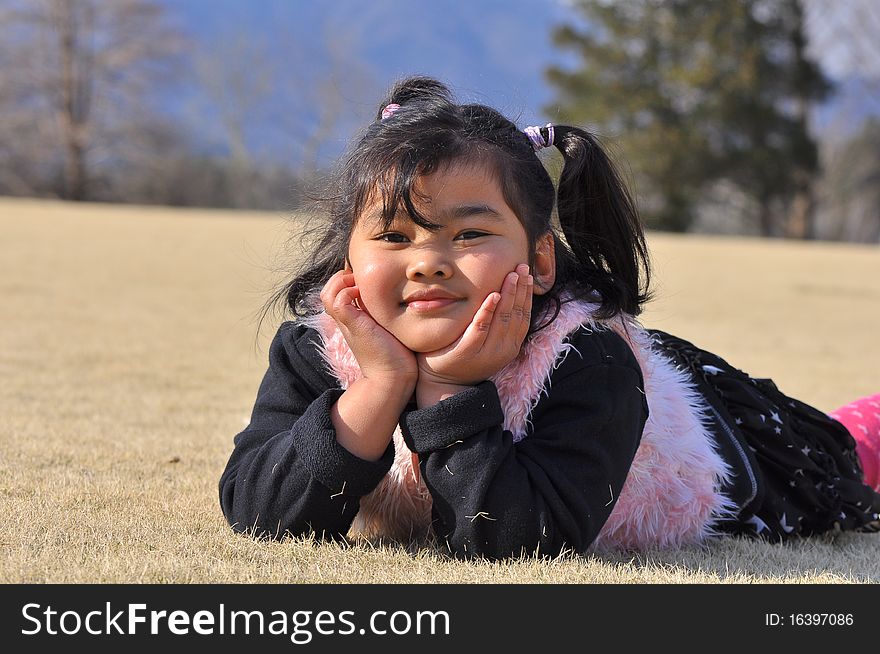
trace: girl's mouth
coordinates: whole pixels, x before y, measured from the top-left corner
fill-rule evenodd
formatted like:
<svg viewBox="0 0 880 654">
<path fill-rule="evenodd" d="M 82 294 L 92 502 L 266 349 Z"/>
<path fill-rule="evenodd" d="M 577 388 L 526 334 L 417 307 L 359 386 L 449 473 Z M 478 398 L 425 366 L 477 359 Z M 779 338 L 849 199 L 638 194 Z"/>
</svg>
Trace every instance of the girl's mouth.
<svg viewBox="0 0 880 654">
<path fill-rule="evenodd" d="M 423 288 L 409 294 L 405 298 L 403 303 L 408 311 L 416 313 L 428 313 L 442 310 L 455 303 L 463 299 L 454 295 L 445 289 L 438 287 L 432 288 Z"/>
<path fill-rule="evenodd" d="M 419 313 L 427 313 L 441 310 L 459 301 L 458 299 L 446 297 L 438 297 L 431 299 L 422 299 L 410 301 L 405 303 L 408 311 Z"/>
</svg>

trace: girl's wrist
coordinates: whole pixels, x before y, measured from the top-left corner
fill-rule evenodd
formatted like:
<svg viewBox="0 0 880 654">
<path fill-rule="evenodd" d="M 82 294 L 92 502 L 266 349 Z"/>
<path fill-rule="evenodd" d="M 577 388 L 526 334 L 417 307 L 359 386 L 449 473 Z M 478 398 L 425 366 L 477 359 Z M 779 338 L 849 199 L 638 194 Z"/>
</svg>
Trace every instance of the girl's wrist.
<svg viewBox="0 0 880 654">
<path fill-rule="evenodd" d="M 416 387 L 416 403 L 419 408 L 423 408 L 434 405 L 450 397 L 471 387 L 465 384 L 420 379 Z"/>
<path fill-rule="evenodd" d="M 398 379 L 384 378 L 379 379 L 363 377 L 353 382 L 338 399 L 331 408 L 331 420 L 335 429 L 337 442 L 350 453 L 364 460 L 376 461 L 381 458 L 393 436 L 400 415 L 413 398 L 414 384 L 410 385 Z"/>
<path fill-rule="evenodd" d="M 416 389 L 417 383 L 417 376 L 410 377 L 406 375 L 381 376 L 373 375 L 361 377 L 358 381 L 361 385 L 369 386 L 372 392 L 391 401 L 396 400 L 401 400 L 405 403 L 411 399 Z"/>
</svg>

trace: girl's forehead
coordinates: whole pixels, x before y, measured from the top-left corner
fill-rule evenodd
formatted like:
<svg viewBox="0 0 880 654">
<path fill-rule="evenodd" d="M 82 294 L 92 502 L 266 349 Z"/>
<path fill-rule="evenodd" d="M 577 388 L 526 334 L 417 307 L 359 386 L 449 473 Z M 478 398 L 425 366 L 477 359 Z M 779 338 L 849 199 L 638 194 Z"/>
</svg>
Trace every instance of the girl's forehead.
<svg viewBox="0 0 880 654">
<path fill-rule="evenodd" d="M 394 200 L 383 194 L 384 189 L 377 185 L 357 219 L 365 228 L 400 220 L 421 224 L 426 219 L 431 222 L 444 223 L 451 219 L 475 215 L 500 216 L 510 210 L 493 171 L 484 166 L 461 164 L 447 166 L 416 178 L 411 186 L 409 197 L 419 215 L 414 217 L 401 197 L 396 206 L 389 206 Z"/>
<path fill-rule="evenodd" d="M 393 214 L 395 218 L 402 213 L 409 218 L 403 195 L 407 195 L 420 212 L 424 209 L 430 211 L 430 206 L 454 202 L 468 201 L 477 202 L 504 202 L 503 195 L 497 172 L 494 167 L 487 162 L 464 160 L 455 160 L 443 164 L 435 170 L 415 177 L 398 200 L 396 207 L 389 206 L 394 202 L 395 183 L 393 179 L 384 179 L 376 182 L 366 195 L 367 196 L 357 220 L 383 220 Z"/>
<path fill-rule="evenodd" d="M 415 185 L 419 192 L 440 194 L 445 191 L 471 193 L 494 193 L 499 191 L 498 176 L 494 168 L 485 163 L 460 161 L 451 163 L 427 175 L 423 175 L 417 178 Z"/>
</svg>

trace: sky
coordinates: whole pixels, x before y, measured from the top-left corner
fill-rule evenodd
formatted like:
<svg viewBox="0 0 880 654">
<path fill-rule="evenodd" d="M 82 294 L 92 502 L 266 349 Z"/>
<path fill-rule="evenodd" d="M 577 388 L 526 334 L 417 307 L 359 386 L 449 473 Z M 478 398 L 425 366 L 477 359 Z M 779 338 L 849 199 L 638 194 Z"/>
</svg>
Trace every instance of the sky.
<svg viewBox="0 0 880 654">
<path fill-rule="evenodd" d="M 486 102 L 523 124 L 543 123 L 553 94 L 543 75 L 548 65 L 573 65 L 572 54 L 558 50 L 551 42 L 553 27 L 567 21 L 581 22 L 570 0 L 253 0 L 161 0 L 181 27 L 191 35 L 203 69 L 230 71 L 240 67 L 243 82 L 224 96 L 200 97 L 179 96 L 183 111 L 193 118 L 194 129 L 208 135 L 221 132 L 221 106 L 227 102 L 241 106 L 229 107 L 254 119 L 246 137 L 260 155 L 304 160 L 312 146 L 322 161 L 339 155 L 348 139 L 370 120 L 384 91 L 399 77 L 416 73 L 433 75 L 451 84 L 460 99 Z M 880 24 L 876 0 L 806 0 L 814 52 L 829 74 L 844 81 L 835 103 L 818 114 L 821 126 L 844 130 L 870 113 L 880 114 L 880 97 L 865 98 L 865 90 L 852 75 L 868 71 L 880 75 L 880 57 L 852 57 L 852 48 L 843 47 L 854 31 Z M 329 126 L 323 133 L 318 126 L 322 116 Z M 258 124 L 276 127 L 260 131 Z"/>
</svg>

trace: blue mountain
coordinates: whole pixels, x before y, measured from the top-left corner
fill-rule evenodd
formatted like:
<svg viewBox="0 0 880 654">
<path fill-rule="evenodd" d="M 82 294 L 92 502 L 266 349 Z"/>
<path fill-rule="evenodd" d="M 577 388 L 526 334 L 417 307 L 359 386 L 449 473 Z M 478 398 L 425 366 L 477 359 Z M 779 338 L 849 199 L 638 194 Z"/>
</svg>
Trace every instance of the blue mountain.
<svg viewBox="0 0 880 654">
<path fill-rule="evenodd" d="M 231 40 L 245 40 L 263 53 L 281 81 L 271 102 L 278 106 L 296 107 L 305 126 L 318 122 L 322 107 L 302 103 L 299 95 L 308 95 L 321 81 L 341 86 L 335 90 L 343 98 L 332 137 L 322 150 L 324 157 L 336 155 L 348 138 L 368 119 L 385 90 L 397 79 L 410 74 L 429 74 L 448 82 L 462 99 L 487 102 L 526 122 L 542 121 L 542 109 L 553 95 L 543 77 L 549 63 L 565 62 L 567 55 L 556 50 L 551 43 L 552 27 L 572 18 L 572 10 L 561 0 L 330 0 L 263 0 L 255 3 L 232 0 L 163 0 L 172 18 L 191 39 L 191 50 L 204 56 L 214 52 L 221 60 Z M 271 123 L 263 129 L 251 128 L 249 138 L 270 146 L 274 140 Z M 201 128 L 210 133 L 217 108 L 203 106 L 199 113 Z"/>
<path fill-rule="evenodd" d="M 230 42 L 243 43 L 263 56 L 263 66 L 272 68 L 274 87 L 261 102 L 249 107 L 248 142 L 263 155 L 290 162 L 303 155 L 303 142 L 313 135 L 323 115 L 335 114 L 317 152 L 323 162 L 339 154 L 349 138 L 371 117 L 384 91 L 394 80 L 409 74 L 430 74 L 449 83 L 462 99 L 487 102 L 524 124 L 546 121 L 544 110 L 554 96 L 543 75 L 549 64 L 576 64 L 572 54 L 558 51 L 551 43 L 553 27 L 566 22 L 583 23 L 568 0 L 264 0 L 161 0 L 184 32 L 191 35 L 193 50 L 206 58 L 216 57 L 218 66 L 229 66 Z M 837 93 L 816 114 L 819 131 L 834 131 L 836 139 L 869 115 L 880 115 L 880 105 L 865 85 L 853 80 L 840 80 Z M 194 127 L 208 144 L 217 129 L 220 110 L 216 99 L 194 98 L 198 91 L 196 87 L 181 97 L 200 106 Z M 328 96 L 316 93 L 321 84 L 332 86 Z M 322 103 L 333 95 L 338 106 L 329 108 Z M 257 64 L 254 77 L 262 73 Z"/>
</svg>

